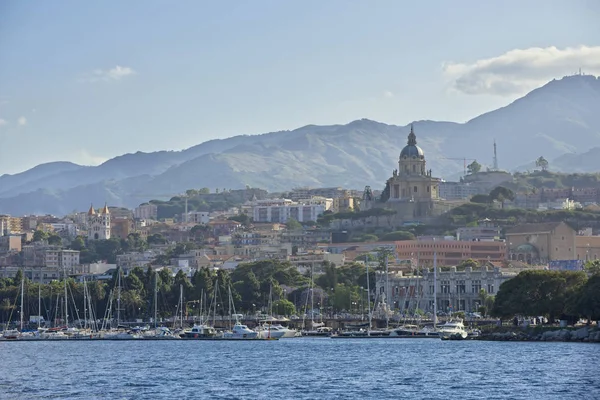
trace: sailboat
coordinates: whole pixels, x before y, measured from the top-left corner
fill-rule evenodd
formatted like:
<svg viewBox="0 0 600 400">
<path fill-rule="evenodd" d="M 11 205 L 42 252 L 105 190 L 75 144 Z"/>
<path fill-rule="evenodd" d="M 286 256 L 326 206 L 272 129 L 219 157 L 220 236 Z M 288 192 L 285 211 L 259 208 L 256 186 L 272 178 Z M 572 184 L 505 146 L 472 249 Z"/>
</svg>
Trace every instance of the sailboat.
<svg viewBox="0 0 600 400">
<path fill-rule="evenodd" d="M 154 273 L 154 288 L 153 301 L 154 315 L 153 320 L 154 324 L 154 328 L 150 330 L 143 331 L 142 336 L 143 339 L 156 340 L 171 340 L 180 339 L 180 336 L 175 334 L 168 328 L 163 326 L 159 327 L 157 325 L 157 318 L 158 314 L 157 309 L 157 303 L 158 287 L 157 282 L 158 274 Z"/>
<path fill-rule="evenodd" d="M 229 297 L 229 313 L 230 319 L 234 314 L 235 318 L 235 323 L 230 331 L 223 333 L 223 339 L 245 340 L 258 338 L 258 332 L 254 331 L 250 329 L 239 321 L 239 314 L 235 314 L 235 306 L 232 300 L 231 289 L 230 287 L 228 291 Z M 231 312 L 233 306 L 233 314 Z"/>
<path fill-rule="evenodd" d="M 201 296 L 200 311 L 200 324 L 194 324 L 191 329 L 183 331 L 179 336 L 184 339 L 209 340 L 215 339 L 221 337 L 215 328 L 208 324 L 208 315 L 211 308 L 213 309 L 213 324 L 216 317 L 216 313 L 218 284 L 218 280 L 214 287 L 212 302 L 212 307 L 207 307 L 207 321 L 203 320 L 202 302 L 206 293 L 202 292 Z"/>
<path fill-rule="evenodd" d="M 268 307 L 269 309 L 269 315 L 266 319 L 261 320 L 259 326 L 255 329 L 258 333 L 258 337 L 262 339 L 273 338 L 281 338 L 286 337 L 287 333 L 288 337 L 295 337 L 296 331 L 287 329 L 280 324 L 273 324 L 277 321 L 272 315 L 272 286 L 270 286 Z"/>
</svg>

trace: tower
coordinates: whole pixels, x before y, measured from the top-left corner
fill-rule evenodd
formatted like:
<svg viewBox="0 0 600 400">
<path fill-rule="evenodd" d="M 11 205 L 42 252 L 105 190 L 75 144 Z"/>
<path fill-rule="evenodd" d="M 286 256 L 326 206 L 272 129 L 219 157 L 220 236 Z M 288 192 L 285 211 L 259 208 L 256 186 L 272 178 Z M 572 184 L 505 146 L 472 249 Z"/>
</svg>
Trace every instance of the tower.
<svg viewBox="0 0 600 400">
<path fill-rule="evenodd" d="M 494 145 L 493 143 L 494 152 L 493 165 L 493 169 L 494 171 L 498 171 L 498 167 L 497 150 L 497 146 L 494 138 Z"/>
<path fill-rule="evenodd" d="M 88 240 L 103 240 L 110 239 L 111 235 L 110 213 L 108 208 L 106 204 L 98 213 L 94 209 L 92 204 L 88 212 Z"/>
</svg>

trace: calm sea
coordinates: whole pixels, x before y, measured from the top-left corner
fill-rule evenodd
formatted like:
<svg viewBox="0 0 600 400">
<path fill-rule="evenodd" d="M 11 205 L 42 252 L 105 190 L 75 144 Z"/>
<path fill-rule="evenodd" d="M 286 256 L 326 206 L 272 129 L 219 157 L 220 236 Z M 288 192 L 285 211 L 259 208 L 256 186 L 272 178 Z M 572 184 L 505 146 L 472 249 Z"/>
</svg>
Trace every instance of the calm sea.
<svg viewBox="0 0 600 400">
<path fill-rule="evenodd" d="M 523 343 L 468 341 L 443 341 L 427 339 L 403 339 L 338 340 L 323 338 L 300 338 L 267 342 L 148 341 L 64 342 L 0 342 L 0 399 L 161 399 L 166 398 L 193 399 L 496 399 L 600 399 L 600 346 L 595 344 L 561 343 Z"/>
</svg>

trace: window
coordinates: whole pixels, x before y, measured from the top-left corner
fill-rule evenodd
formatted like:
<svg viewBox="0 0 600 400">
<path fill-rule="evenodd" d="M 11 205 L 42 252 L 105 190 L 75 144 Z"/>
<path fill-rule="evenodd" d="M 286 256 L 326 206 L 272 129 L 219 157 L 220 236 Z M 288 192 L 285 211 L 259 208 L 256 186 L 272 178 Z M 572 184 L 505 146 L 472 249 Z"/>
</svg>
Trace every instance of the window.
<svg viewBox="0 0 600 400">
<path fill-rule="evenodd" d="M 430 188 L 428 185 L 427 187 L 427 191 L 429 194 L 430 190 Z"/>
<path fill-rule="evenodd" d="M 494 293 L 494 285 L 492 284 L 488 284 L 487 287 L 487 292 L 490 294 Z"/>
<path fill-rule="evenodd" d="M 466 293 L 466 289 L 465 282 L 464 280 L 460 280 L 456 281 L 456 292 L 460 294 Z"/>
<path fill-rule="evenodd" d="M 430 294 L 434 294 L 434 292 L 435 290 L 433 285 L 430 285 L 429 288 L 429 292 Z"/>
<path fill-rule="evenodd" d="M 417 193 L 417 186 L 414 186 L 414 192 Z"/>
<path fill-rule="evenodd" d="M 441 292 L 446 294 L 450 293 L 450 281 L 446 281 L 448 280 L 444 281 L 441 281 Z"/>
<path fill-rule="evenodd" d="M 473 280 L 472 283 L 472 293 L 476 294 L 477 292 L 478 294 L 481 289 L 481 281 L 479 280 Z"/>
<path fill-rule="evenodd" d="M 413 168 L 413 173 L 416 173 L 416 165 L 411 166 L 413 167 L 412 170 Z M 564 241 L 564 238 L 563 239 Z"/>
</svg>

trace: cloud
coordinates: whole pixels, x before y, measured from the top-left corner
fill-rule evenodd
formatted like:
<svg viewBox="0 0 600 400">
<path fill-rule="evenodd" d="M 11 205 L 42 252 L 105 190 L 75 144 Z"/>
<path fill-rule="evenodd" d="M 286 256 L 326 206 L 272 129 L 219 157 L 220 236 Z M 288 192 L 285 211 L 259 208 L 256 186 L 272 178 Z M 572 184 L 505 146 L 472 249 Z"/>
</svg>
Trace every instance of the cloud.
<svg viewBox="0 0 600 400">
<path fill-rule="evenodd" d="M 390 92 L 392 91 L 387 90 L 385 92 L 384 90 L 383 96 L 386 98 L 390 98 L 394 97 L 394 93 Z"/>
<path fill-rule="evenodd" d="M 0 119 L 0 127 L 7 125 L 8 123 L 7 121 L 1 118 Z"/>
<path fill-rule="evenodd" d="M 81 165 L 90 165 L 94 166 L 99 165 L 107 161 L 107 158 L 91 154 L 86 149 L 81 149 L 75 154 L 74 161 Z"/>
<path fill-rule="evenodd" d="M 129 67 L 123 67 L 118 65 L 113 68 L 105 70 L 97 69 L 83 75 L 79 80 L 83 82 L 97 82 L 102 81 L 106 82 L 111 81 L 117 81 L 129 76 L 136 74 L 136 71 Z"/>
<path fill-rule="evenodd" d="M 459 63 L 447 62 L 443 64 L 443 72 L 452 82 L 452 87 L 459 92 L 472 95 L 487 94 L 506 96 L 525 93 L 543 84 L 552 79 L 574 74 L 580 68 L 585 73 L 600 75 L 600 46 L 583 46 L 560 49 L 553 46 L 544 48 L 535 47 L 526 49 L 514 49 L 496 57 L 478 60 L 472 63 Z"/>
<path fill-rule="evenodd" d="M 27 123 L 27 119 L 23 116 L 22 116 L 18 118 L 17 122 L 18 126 L 25 126 Z"/>
</svg>

